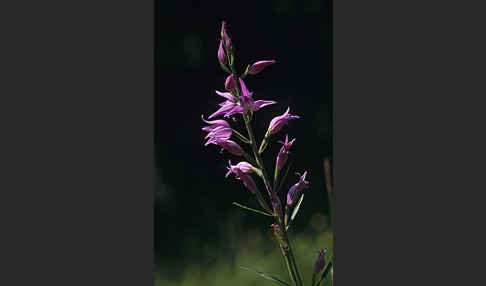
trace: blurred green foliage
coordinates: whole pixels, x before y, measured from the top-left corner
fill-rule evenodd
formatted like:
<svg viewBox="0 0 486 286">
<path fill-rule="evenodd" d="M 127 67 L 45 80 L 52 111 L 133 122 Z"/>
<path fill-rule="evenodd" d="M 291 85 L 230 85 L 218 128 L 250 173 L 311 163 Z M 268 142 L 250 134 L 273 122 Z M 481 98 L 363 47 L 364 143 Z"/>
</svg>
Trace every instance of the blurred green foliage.
<svg viewBox="0 0 486 286">
<path fill-rule="evenodd" d="M 251 272 L 239 267 L 246 267 L 267 273 L 291 284 L 280 250 L 270 228 L 266 229 L 262 226 L 262 229 L 235 229 L 228 228 L 227 243 L 232 246 L 230 251 L 222 251 L 215 248 L 210 249 L 206 252 L 209 256 L 214 255 L 215 259 L 210 263 L 204 263 L 204 258 L 192 257 L 190 261 L 180 269 L 175 277 L 167 277 L 168 273 L 172 272 L 172 267 L 176 261 L 165 261 L 157 266 L 154 273 L 155 286 L 227 285 L 230 281 L 232 285 L 277 285 L 273 282 L 266 280 Z M 329 250 L 326 256 L 326 263 L 333 255 L 333 238 L 332 229 L 327 223 L 326 216 L 320 213 L 314 213 L 305 226 L 309 231 L 302 232 L 289 230 L 289 234 L 299 268 L 304 284 L 310 284 L 313 266 L 318 250 L 325 248 Z M 235 238 L 234 231 L 238 232 Z M 190 256 L 185 254 L 185 259 Z"/>
</svg>

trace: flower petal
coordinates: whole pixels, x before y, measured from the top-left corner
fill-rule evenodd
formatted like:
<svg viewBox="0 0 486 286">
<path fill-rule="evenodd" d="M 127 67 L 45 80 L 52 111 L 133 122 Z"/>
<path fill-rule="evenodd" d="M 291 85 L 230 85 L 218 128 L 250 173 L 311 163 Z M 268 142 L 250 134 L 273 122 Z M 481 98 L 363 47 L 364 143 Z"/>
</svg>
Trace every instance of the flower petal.
<svg viewBox="0 0 486 286">
<path fill-rule="evenodd" d="M 265 106 L 274 104 L 278 103 L 276 101 L 268 100 L 256 100 L 253 105 L 253 109 L 254 111 L 258 111 L 261 108 Z"/>
</svg>

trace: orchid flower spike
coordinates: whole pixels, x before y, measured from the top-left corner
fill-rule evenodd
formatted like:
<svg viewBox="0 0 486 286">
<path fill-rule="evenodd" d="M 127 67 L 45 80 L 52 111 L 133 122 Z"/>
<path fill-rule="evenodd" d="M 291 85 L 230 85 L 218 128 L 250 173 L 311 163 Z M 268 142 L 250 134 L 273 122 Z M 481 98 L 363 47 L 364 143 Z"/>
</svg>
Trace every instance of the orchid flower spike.
<svg viewBox="0 0 486 286">
<path fill-rule="evenodd" d="M 309 182 L 305 180 L 306 174 L 307 176 L 307 171 L 302 175 L 298 174 L 300 173 L 296 173 L 299 177 L 300 175 L 299 181 L 290 188 L 287 194 L 287 204 L 288 206 L 292 206 L 297 202 L 300 197 L 301 193 L 303 189 L 309 188 Z"/>
<path fill-rule="evenodd" d="M 226 90 L 230 92 L 234 90 L 236 87 L 236 81 L 234 79 L 233 74 L 232 74 L 228 76 L 225 82 L 225 86 Z"/>
<path fill-rule="evenodd" d="M 234 173 L 236 178 L 236 179 L 241 180 L 244 186 L 248 189 L 249 189 L 252 194 L 254 194 L 258 191 L 257 187 L 255 183 L 249 174 L 250 173 L 252 172 L 252 168 L 253 168 L 250 163 L 245 162 L 241 162 L 234 166 L 231 163 L 231 161 L 229 161 L 229 172 L 226 173 L 225 177 L 229 176 L 229 174 Z M 242 164 L 240 166 L 240 163 L 244 163 Z"/>
<path fill-rule="evenodd" d="M 225 65 L 227 61 L 227 57 L 223 47 L 223 42 L 224 41 L 220 40 L 220 44 L 218 50 L 218 61 L 223 65 Z"/>
<path fill-rule="evenodd" d="M 285 113 L 272 119 L 269 125 L 268 130 L 267 132 L 272 135 L 277 133 L 278 132 L 286 125 L 287 125 L 289 120 L 301 118 L 298 116 L 289 114 L 290 107 L 289 106 Z"/>
<path fill-rule="evenodd" d="M 253 75 L 255 75 L 261 71 L 266 67 L 270 65 L 275 64 L 276 61 L 274 60 L 266 60 L 262 61 L 259 61 L 251 65 L 249 69 L 248 70 L 248 74 Z"/>
<path fill-rule="evenodd" d="M 292 139 L 289 143 L 288 139 L 288 135 L 286 135 L 285 140 L 284 142 L 280 141 L 279 142 L 279 143 L 283 144 L 277 156 L 276 163 L 276 168 L 281 170 L 286 163 L 288 159 L 288 156 L 290 148 L 295 141 L 297 139 Z"/>
<path fill-rule="evenodd" d="M 314 268 L 313 273 L 315 275 L 319 274 L 320 271 L 324 268 L 325 264 L 325 255 L 327 251 L 328 250 L 324 249 L 318 252 L 318 256 L 314 264 Z"/>
</svg>

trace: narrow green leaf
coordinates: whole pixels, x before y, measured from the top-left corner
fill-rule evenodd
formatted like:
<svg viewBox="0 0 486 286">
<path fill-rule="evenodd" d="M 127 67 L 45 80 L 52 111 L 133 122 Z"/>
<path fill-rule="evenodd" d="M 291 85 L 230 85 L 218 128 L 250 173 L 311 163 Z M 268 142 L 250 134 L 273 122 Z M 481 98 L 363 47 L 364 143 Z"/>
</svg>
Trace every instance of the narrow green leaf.
<svg viewBox="0 0 486 286">
<path fill-rule="evenodd" d="M 302 202 L 304 198 L 304 194 L 303 192 L 297 204 L 293 210 L 291 217 L 291 221 L 293 221 L 299 210 Z"/>
<path fill-rule="evenodd" d="M 317 283 L 316 285 L 319 286 L 322 281 L 326 276 L 332 267 L 332 261 L 330 261 L 326 266 L 324 272 L 323 272 L 321 277 Z M 332 276 L 331 274 L 331 278 L 332 280 Z"/>
<path fill-rule="evenodd" d="M 250 140 L 249 140 L 243 135 L 236 130 L 234 129 L 232 129 L 232 133 L 234 134 L 236 138 L 240 140 L 240 141 L 244 143 L 249 144 L 251 143 Z"/>
<path fill-rule="evenodd" d="M 251 208 L 240 204 L 235 202 L 232 203 L 232 204 L 239 207 L 247 210 L 252 211 L 256 213 L 271 217 L 273 217 L 273 216 L 265 212 Z"/>
<path fill-rule="evenodd" d="M 258 275 L 266 279 L 273 281 L 282 285 L 291 286 L 291 285 L 271 275 L 255 270 L 249 268 L 243 267 L 240 266 L 240 268 L 250 271 L 254 272 Z"/>
<path fill-rule="evenodd" d="M 304 197 L 304 194 L 302 194 L 297 204 L 294 208 L 289 222 L 287 223 L 286 221 L 286 230 L 288 230 L 294 219 L 298 212 Z M 287 212 L 287 207 L 286 210 Z"/>
</svg>

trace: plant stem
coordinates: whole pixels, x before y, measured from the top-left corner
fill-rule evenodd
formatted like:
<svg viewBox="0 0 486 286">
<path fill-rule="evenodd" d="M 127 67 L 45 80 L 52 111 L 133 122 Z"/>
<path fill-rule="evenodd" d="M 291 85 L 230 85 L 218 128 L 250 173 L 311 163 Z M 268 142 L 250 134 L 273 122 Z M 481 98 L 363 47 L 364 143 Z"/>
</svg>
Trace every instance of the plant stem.
<svg viewBox="0 0 486 286">
<path fill-rule="evenodd" d="M 286 231 L 286 227 L 282 224 L 281 220 L 277 218 L 277 222 L 279 225 L 283 233 L 284 233 L 285 241 L 289 247 L 282 247 L 283 252 L 283 256 L 289 268 L 289 273 L 296 286 L 302 286 L 302 282 L 300 277 L 292 250 L 287 235 Z M 260 153 L 258 153 L 257 149 L 257 145 L 254 137 L 248 116 L 243 115 L 248 134 L 254 155 L 258 165 L 262 171 L 263 175 L 263 179 L 268 192 L 271 197 L 272 193 L 272 189 L 268 179 L 267 174 L 263 165 Z M 277 213 L 276 209 L 274 213 Z"/>
<path fill-rule="evenodd" d="M 298 282 L 297 285 L 302 286 L 302 282 L 298 269 L 293 253 L 289 239 L 288 239 L 286 231 L 285 230 L 285 234 L 288 246 L 288 250 L 290 258 L 291 263 L 293 266 L 295 273 L 297 277 L 296 277 Z"/>
<path fill-rule="evenodd" d="M 287 246 L 283 246 L 280 244 L 283 253 L 282 253 L 288 267 L 289 273 L 292 280 L 296 286 L 303 286 L 297 267 L 287 235 L 286 228 L 282 223 L 281 217 L 278 217 L 278 212 L 274 208 L 275 217 L 276 221 L 283 233 L 285 241 L 287 244 Z M 257 143 L 253 134 L 250 122 L 251 120 L 251 113 L 243 114 L 243 117 L 250 142 L 255 159 L 258 166 L 262 171 L 263 176 L 263 180 L 267 190 L 269 196 L 275 195 L 269 180 L 260 154 L 258 151 Z M 241 87 L 239 82 L 239 78 L 235 69 L 234 64 L 234 56 L 232 53 L 232 60 L 230 66 L 234 79 L 236 83 L 236 92 L 241 95 Z"/>
</svg>

